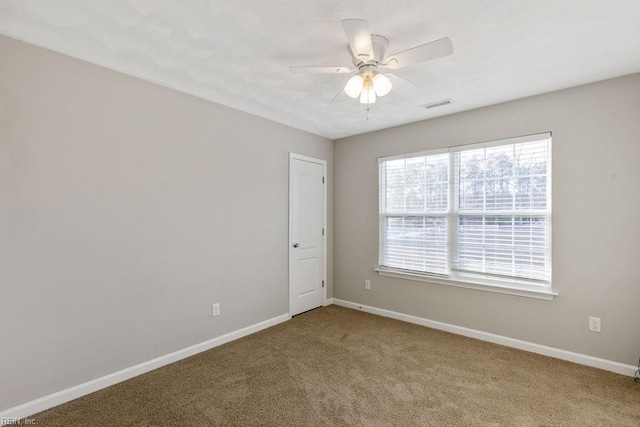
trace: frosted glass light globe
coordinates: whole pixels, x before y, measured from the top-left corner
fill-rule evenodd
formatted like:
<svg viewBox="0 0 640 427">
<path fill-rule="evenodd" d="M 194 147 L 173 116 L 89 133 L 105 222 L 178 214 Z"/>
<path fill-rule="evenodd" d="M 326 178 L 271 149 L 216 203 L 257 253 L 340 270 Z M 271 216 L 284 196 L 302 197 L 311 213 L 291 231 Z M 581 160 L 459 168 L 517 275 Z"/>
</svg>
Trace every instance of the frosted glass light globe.
<svg viewBox="0 0 640 427">
<path fill-rule="evenodd" d="M 389 79 L 385 75 L 381 74 L 377 74 L 373 79 L 373 86 L 376 94 L 381 97 L 384 96 L 390 92 L 392 88 L 392 85 Z"/>
<path fill-rule="evenodd" d="M 356 98 L 362 93 L 364 78 L 360 75 L 355 75 L 348 81 L 344 88 L 344 92 L 351 98 Z"/>
<path fill-rule="evenodd" d="M 371 104 L 376 102 L 376 95 L 372 80 L 369 76 L 364 81 L 363 87 L 360 96 L 360 103 L 365 104 Z"/>
</svg>

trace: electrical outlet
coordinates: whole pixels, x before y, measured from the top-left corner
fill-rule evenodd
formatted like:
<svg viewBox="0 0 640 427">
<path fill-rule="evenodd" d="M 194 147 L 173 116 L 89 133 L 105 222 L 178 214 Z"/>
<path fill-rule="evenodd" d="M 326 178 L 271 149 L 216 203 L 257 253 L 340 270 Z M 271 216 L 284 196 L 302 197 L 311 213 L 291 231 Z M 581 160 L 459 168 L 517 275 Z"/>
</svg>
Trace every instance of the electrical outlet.
<svg viewBox="0 0 640 427">
<path fill-rule="evenodd" d="M 212 304 L 212 317 L 219 316 L 220 314 L 220 303 L 216 303 Z"/>
<path fill-rule="evenodd" d="M 371 281 L 369 280 L 365 280 L 365 288 L 366 290 L 370 290 L 371 288 Z"/>
<path fill-rule="evenodd" d="M 589 320 L 589 330 L 593 332 L 601 332 L 601 319 L 597 317 L 591 317 L 590 315 Z"/>
</svg>

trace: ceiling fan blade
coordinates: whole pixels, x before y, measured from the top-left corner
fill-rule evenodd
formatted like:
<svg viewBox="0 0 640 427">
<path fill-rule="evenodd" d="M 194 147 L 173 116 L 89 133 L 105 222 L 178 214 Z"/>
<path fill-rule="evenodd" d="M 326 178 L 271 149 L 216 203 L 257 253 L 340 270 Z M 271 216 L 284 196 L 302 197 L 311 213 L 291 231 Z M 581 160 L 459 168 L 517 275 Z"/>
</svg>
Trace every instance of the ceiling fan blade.
<svg viewBox="0 0 640 427">
<path fill-rule="evenodd" d="M 353 19 L 346 19 L 341 21 L 342 26 L 352 51 L 355 57 L 363 61 L 373 60 L 374 56 L 371 34 L 367 20 Z"/>
<path fill-rule="evenodd" d="M 290 72 L 294 73 L 311 74 L 339 74 L 348 73 L 353 70 L 347 67 L 321 66 L 290 66 L 289 68 Z"/>
<path fill-rule="evenodd" d="M 438 58 L 448 56 L 453 53 L 453 45 L 451 40 L 447 37 L 441 39 L 412 48 L 389 56 L 386 62 L 386 66 L 393 69 L 401 68 Z"/>
<path fill-rule="evenodd" d="M 331 99 L 331 103 L 344 100 L 344 98 L 349 99 L 347 95 L 345 94 L 343 89 L 342 89 Z"/>
<path fill-rule="evenodd" d="M 391 73 L 386 73 L 385 76 L 387 76 L 391 82 L 392 86 L 392 91 L 399 95 L 408 97 L 409 96 L 415 95 L 416 91 L 421 89 L 419 86 L 403 78 Z"/>
</svg>

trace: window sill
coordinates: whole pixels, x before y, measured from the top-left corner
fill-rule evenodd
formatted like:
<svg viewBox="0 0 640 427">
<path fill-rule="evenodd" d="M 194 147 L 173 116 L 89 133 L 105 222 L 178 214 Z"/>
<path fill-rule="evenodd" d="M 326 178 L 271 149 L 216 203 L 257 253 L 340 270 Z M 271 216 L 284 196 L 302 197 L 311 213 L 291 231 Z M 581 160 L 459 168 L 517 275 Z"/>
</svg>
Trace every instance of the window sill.
<svg viewBox="0 0 640 427">
<path fill-rule="evenodd" d="M 380 275 L 390 277 L 425 282 L 442 285 L 458 287 L 476 290 L 512 295 L 545 300 L 551 300 L 559 294 L 549 289 L 536 289 L 516 284 L 480 284 L 469 281 L 455 280 L 447 278 L 426 275 L 398 270 L 388 269 L 377 268 L 373 269 Z"/>
</svg>

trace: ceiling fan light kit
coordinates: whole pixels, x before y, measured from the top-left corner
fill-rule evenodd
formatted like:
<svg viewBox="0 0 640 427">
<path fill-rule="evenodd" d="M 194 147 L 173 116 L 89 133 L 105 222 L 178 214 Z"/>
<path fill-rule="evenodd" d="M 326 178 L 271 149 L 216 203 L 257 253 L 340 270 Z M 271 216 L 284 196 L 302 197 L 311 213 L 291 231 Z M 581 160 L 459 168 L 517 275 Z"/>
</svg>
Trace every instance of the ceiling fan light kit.
<svg viewBox="0 0 640 427">
<path fill-rule="evenodd" d="M 389 43 L 388 38 L 370 33 L 368 21 L 359 19 L 346 19 L 341 21 L 342 26 L 348 41 L 348 51 L 355 68 L 322 66 L 290 67 L 291 71 L 297 73 L 329 73 L 336 74 L 358 72 L 346 84 L 343 90 L 351 98 L 360 98 L 360 103 L 365 104 L 375 103 L 377 98 L 385 96 L 392 90 L 393 86 L 389 78 L 378 70 L 383 68 L 397 69 L 438 58 L 451 55 L 453 51 L 453 44 L 449 38 L 444 38 L 409 49 L 389 56 L 384 56 Z M 416 86 L 395 75 L 391 75 L 396 83 L 408 83 L 412 86 Z"/>
<path fill-rule="evenodd" d="M 360 97 L 360 103 L 367 104 L 375 103 L 376 97 L 383 97 L 391 91 L 392 87 L 391 81 L 383 74 L 377 73 L 374 66 L 370 65 L 366 65 L 361 68 L 360 73 L 352 77 L 347 83 L 344 88 L 344 92 L 351 98 L 356 98 Z"/>
</svg>

